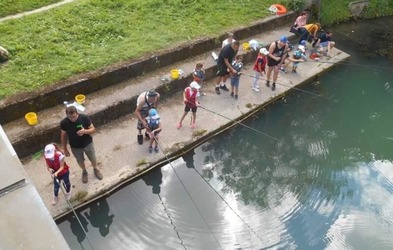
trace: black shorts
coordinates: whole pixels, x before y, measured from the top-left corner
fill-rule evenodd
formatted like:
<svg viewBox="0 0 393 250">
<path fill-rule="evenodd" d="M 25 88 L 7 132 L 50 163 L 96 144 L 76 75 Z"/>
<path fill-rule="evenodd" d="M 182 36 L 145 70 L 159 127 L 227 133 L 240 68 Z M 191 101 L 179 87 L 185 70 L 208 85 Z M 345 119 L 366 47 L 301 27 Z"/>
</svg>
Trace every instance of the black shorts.
<svg viewBox="0 0 393 250">
<path fill-rule="evenodd" d="M 269 67 L 273 67 L 278 65 L 279 63 L 280 65 L 281 59 L 278 61 L 275 60 L 269 57 L 268 58 L 267 64 Z"/>
<path fill-rule="evenodd" d="M 192 108 L 186 105 L 185 106 L 184 112 L 185 111 L 186 112 L 190 112 L 188 111 L 192 110 L 192 113 L 196 113 L 197 109 L 197 107 L 192 107 Z"/>
<path fill-rule="evenodd" d="M 228 69 L 226 65 L 221 65 L 217 64 L 217 71 L 216 75 L 219 76 L 224 76 L 229 74 Z"/>
</svg>

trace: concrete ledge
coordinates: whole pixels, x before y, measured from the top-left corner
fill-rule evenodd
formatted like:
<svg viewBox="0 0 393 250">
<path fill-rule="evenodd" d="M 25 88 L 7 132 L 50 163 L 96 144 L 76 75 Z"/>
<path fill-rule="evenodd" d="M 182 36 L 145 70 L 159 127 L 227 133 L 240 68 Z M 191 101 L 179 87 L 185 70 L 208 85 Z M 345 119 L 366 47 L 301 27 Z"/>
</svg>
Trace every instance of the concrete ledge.
<svg viewBox="0 0 393 250">
<path fill-rule="evenodd" d="M 174 47 L 167 50 L 152 53 L 139 59 L 111 66 L 107 68 L 84 74 L 62 81 L 57 84 L 38 90 L 35 92 L 13 96 L 0 101 L 0 124 L 5 124 L 22 117 L 29 111 L 37 112 L 58 105 L 64 100 L 71 100 L 76 95 L 80 93 L 88 94 L 106 88 L 135 77 L 141 76 L 165 66 L 171 65 L 175 63 L 200 54 L 217 48 L 221 45 L 220 41 L 226 36 L 224 34 L 220 36 L 201 39 L 190 43 L 183 44 L 178 47 Z M 248 27 L 242 27 L 233 31 L 235 35 L 238 39 L 243 39 L 265 31 L 279 27 L 295 19 L 296 15 L 293 11 L 287 14 L 279 17 L 273 16 L 257 22 Z"/>
</svg>

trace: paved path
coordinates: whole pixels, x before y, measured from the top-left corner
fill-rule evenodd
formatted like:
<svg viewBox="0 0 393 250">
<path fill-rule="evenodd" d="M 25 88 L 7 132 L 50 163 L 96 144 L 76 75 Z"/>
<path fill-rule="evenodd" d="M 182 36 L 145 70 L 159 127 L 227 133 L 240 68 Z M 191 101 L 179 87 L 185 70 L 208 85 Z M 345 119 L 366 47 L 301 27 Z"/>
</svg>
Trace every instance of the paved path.
<svg viewBox="0 0 393 250">
<path fill-rule="evenodd" d="M 49 5 L 33 10 L 20 13 L 13 15 L 8 16 L 0 18 L 0 22 L 3 22 L 11 19 L 15 19 L 19 18 L 33 14 L 43 12 L 63 5 L 72 2 L 76 1 L 74 0 L 63 0 L 63 1 Z"/>
<path fill-rule="evenodd" d="M 222 127 L 232 124 L 231 119 L 243 118 L 248 114 L 252 114 L 256 108 L 274 100 L 293 87 L 315 77 L 319 73 L 333 66 L 335 62 L 347 59 L 350 56 L 334 48 L 333 57 L 326 61 L 301 63 L 298 69 L 299 74 L 284 74 L 280 72 L 276 92 L 264 86 L 264 81 L 260 81 L 261 92 L 253 92 L 250 87 L 252 78 L 247 76 L 241 76 L 238 100 L 231 98 L 228 92 L 224 92 L 219 96 L 214 93 L 214 85 L 211 78 L 202 90 L 208 94 L 201 98 L 201 103 L 207 110 L 200 108 L 197 113 L 197 131 L 206 131 L 202 137 L 195 137 L 187 122 L 190 118 L 186 117 L 183 128 L 177 130 L 175 126 L 183 111 L 182 94 L 178 93 L 160 103 L 159 113 L 162 118 L 163 129 L 160 139 L 165 153 L 182 152 L 184 148 L 207 139 L 217 133 L 222 132 Z M 154 166 L 154 164 L 165 161 L 165 156 L 163 152 L 149 154 L 146 141 L 141 147 L 136 141 L 136 120 L 131 109 L 130 114 L 98 128 L 97 132 L 94 136 L 94 140 L 100 168 L 105 178 L 101 181 L 95 179 L 91 167 L 88 163 L 89 181 L 86 185 L 81 182 L 81 172 L 73 157 L 66 158 L 71 167 L 71 173 L 70 177 L 73 188 L 73 195 L 81 191 L 87 191 L 88 193 L 85 199 L 92 199 L 98 195 L 106 192 L 127 179 L 134 178 L 142 171 Z M 157 87 L 162 84 L 159 79 L 168 75 L 171 68 L 180 68 L 187 73 L 191 72 L 197 61 L 203 62 L 206 68 L 214 66 L 215 62 L 211 59 L 211 51 L 201 55 L 152 72 L 143 77 L 139 77 L 87 96 L 85 113 L 89 114 L 142 92 L 148 89 Z M 24 159 L 24 167 L 55 219 L 69 209 L 63 198 L 59 202 L 55 207 L 51 205 L 53 190 L 52 182 L 46 170 L 44 159 Z M 3 127 L 11 141 L 22 134 L 36 129 L 43 130 L 46 126 L 56 124 L 64 117 L 64 105 L 59 106 L 39 112 L 38 116 L 45 121 L 34 127 L 29 127 L 22 118 Z M 267 44 L 278 39 L 281 35 L 289 35 L 287 26 L 274 31 L 266 32 L 252 38 Z M 248 64 L 242 73 L 253 76 L 252 65 Z M 136 166 L 142 160 L 148 161 L 148 165 Z M 76 206 L 81 202 L 75 202 Z"/>
</svg>

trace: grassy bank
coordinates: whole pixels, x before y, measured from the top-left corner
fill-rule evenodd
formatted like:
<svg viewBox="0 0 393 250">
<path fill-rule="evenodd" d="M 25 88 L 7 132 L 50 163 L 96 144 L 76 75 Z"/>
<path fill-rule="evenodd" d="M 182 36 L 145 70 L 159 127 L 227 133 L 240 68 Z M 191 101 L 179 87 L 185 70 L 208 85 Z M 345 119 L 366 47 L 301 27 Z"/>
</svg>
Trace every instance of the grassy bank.
<svg viewBox="0 0 393 250">
<path fill-rule="evenodd" d="M 6 16 L 15 14 L 36 9 L 44 6 L 58 2 L 62 1 L 60 0 L 1 0 L 0 3 L 0 17 L 4 17 Z"/>
<path fill-rule="evenodd" d="M 354 0 L 323 0 L 321 8 L 321 21 L 324 25 L 328 25 L 345 21 L 352 17 L 351 13 L 348 8 L 348 4 Z M 393 15 L 393 0 L 370 0 L 369 4 L 366 8 L 364 12 L 364 17 L 368 18 L 372 18 L 382 16 Z"/>
<path fill-rule="evenodd" d="M 89 71 L 132 58 L 139 57 L 145 53 L 166 47 L 174 46 L 179 43 L 195 38 L 220 34 L 230 28 L 248 24 L 271 14 L 266 10 L 276 0 L 219 0 L 215 1 L 207 0 L 190 1 L 182 0 L 80 0 L 52 10 L 15 20 L 6 21 L 0 25 L 0 44 L 9 50 L 12 58 L 7 64 L 0 66 L 0 99 L 21 91 L 30 91 L 66 78 L 78 73 Z"/>
</svg>

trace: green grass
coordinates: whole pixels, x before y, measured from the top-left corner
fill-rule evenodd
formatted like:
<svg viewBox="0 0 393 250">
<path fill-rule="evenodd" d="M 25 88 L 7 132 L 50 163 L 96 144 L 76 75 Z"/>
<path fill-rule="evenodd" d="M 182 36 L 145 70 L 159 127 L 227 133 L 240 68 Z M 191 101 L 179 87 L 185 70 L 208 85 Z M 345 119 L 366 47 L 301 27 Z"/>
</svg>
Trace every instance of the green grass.
<svg viewBox="0 0 393 250">
<path fill-rule="evenodd" d="M 0 0 L 0 18 L 3 17 L 23 12 L 32 10 L 51 4 L 62 1 L 60 0 Z"/>
<path fill-rule="evenodd" d="M 19 92 L 31 91 L 66 78 L 78 73 L 89 71 L 115 63 L 138 57 L 146 53 L 167 47 L 174 47 L 178 44 L 191 39 L 206 36 L 211 36 L 223 33 L 227 29 L 247 24 L 269 15 L 265 10 L 276 0 L 220 0 L 216 1 L 206 0 L 105 0 L 80 0 L 58 8 L 16 20 L 11 20 L 0 24 L 0 44 L 9 51 L 11 60 L 5 65 L 0 66 L 0 99 Z"/>
<path fill-rule="evenodd" d="M 339 23 L 343 21 L 347 20 L 352 16 L 348 8 L 348 4 L 353 0 L 331 0 L 327 1 L 322 1 L 321 12 L 321 23 L 324 25 L 329 25 L 335 23 Z M 393 15 L 393 0 L 370 0 L 370 4 L 366 8 L 364 12 L 364 16 L 369 18 L 387 15 Z"/>
</svg>

